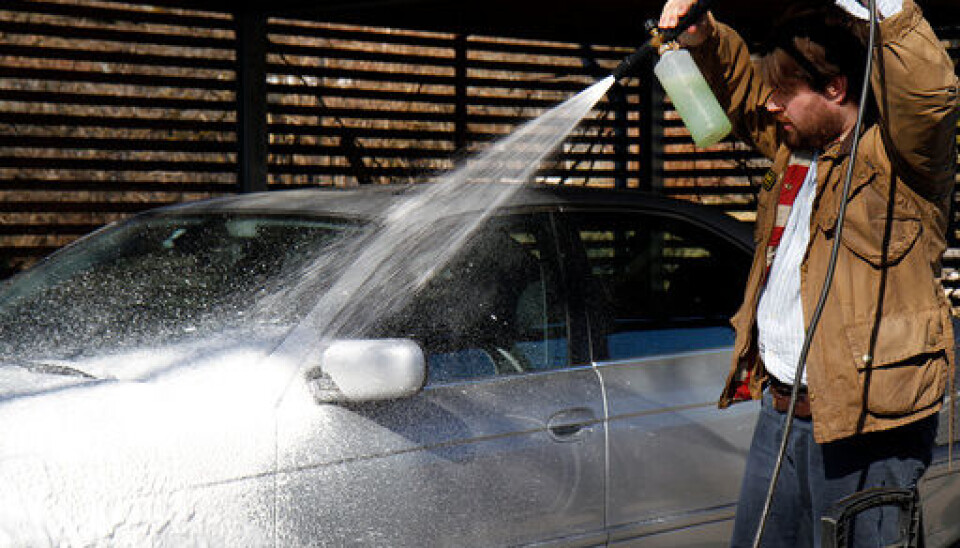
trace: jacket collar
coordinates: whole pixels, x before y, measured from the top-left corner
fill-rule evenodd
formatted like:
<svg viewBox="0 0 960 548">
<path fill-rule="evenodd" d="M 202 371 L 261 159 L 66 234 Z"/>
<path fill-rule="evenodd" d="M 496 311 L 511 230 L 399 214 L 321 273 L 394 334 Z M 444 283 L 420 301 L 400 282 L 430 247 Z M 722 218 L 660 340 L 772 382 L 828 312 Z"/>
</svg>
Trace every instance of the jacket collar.
<svg viewBox="0 0 960 548">
<path fill-rule="evenodd" d="M 843 139 L 835 142 L 826 147 L 822 155 L 822 157 L 830 159 L 837 159 L 849 155 L 852 150 L 855 136 L 854 131 L 851 130 Z"/>
</svg>

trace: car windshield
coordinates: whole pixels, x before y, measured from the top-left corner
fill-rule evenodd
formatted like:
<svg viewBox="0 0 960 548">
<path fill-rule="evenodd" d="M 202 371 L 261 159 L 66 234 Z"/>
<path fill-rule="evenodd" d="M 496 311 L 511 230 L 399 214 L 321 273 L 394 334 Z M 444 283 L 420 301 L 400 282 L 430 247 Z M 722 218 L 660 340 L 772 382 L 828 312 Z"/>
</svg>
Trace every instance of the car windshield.
<svg viewBox="0 0 960 548">
<path fill-rule="evenodd" d="M 272 297 L 309 278 L 324 277 L 313 267 L 308 277 L 303 273 L 322 257 L 361 232 L 359 222 L 347 219 L 294 216 L 217 214 L 167 215 L 143 216 L 114 227 L 107 228 L 58 253 L 40 265 L 10 280 L 0 291 L 0 349 L 5 363 L 49 363 L 111 353 L 140 346 L 166 344 L 187 339 L 199 339 L 211 333 L 244 332 L 254 328 L 261 333 L 269 331 L 268 327 L 291 325 L 311 304 L 270 305 Z"/>
</svg>

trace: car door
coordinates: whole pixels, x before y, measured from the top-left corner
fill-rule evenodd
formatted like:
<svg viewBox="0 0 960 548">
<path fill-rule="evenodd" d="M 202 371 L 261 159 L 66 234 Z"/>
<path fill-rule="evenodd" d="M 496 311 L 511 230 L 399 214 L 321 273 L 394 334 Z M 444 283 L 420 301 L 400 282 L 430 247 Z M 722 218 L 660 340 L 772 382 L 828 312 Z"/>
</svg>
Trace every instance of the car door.
<svg viewBox="0 0 960 548">
<path fill-rule="evenodd" d="M 317 404 L 297 379 L 279 411 L 278 542 L 282 545 L 483 546 L 513 545 L 549 540 L 568 545 L 590 545 L 604 542 L 604 452 L 603 409 L 599 378 L 588 362 L 575 360 L 576 328 L 569 323 L 554 229 L 547 213 L 501 217 L 485 224 L 456 259 L 441 269 L 396 318 L 387 318 L 370 329 L 370 336 L 411 338 L 420 344 L 428 360 L 428 380 L 421 393 L 405 399 L 356 405 Z"/>
<path fill-rule="evenodd" d="M 704 225 L 674 213 L 617 210 L 567 214 L 565 218 L 584 270 L 583 298 L 587 304 L 595 364 L 602 379 L 608 412 L 609 460 L 607 511 L 612 545 L 621 541 L 636 545 L 725 545 L 728 539 L 741 476 L 758 406 L 746 403 L 721 412 L 715 407 L 729 366 L 733 335 L 727 321 L 739 304 L 749 264 L 749 251 Z"/>
</svg>

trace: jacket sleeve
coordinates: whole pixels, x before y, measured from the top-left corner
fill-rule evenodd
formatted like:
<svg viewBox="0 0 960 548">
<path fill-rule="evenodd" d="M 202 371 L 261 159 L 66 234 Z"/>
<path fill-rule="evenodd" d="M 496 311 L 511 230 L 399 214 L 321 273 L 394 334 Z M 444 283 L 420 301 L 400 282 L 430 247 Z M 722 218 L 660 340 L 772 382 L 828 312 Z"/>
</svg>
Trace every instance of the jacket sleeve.
<svg viewBox="0 0 960 548">
<path fill-rule="evenodd" d="M 690 50 L 698 65 L 730 119 L 737 137 L 753 146 L 769 159 L 773 158 L 780 144 L 776 122 L 773 117 L 763 106 L 772 90 L 763 84 L 758 71 L 742 38 L 729 26 L 718 22 L 712 35 L 701 45 Z"/>
<path fill-rule="evenodd" d="M 871 79 L 876 100 L 880 111 L 881 129 L 887 154 L 901 177 L 923 197 L 933 200 L 942 199 L 953 188 L 957 163 L 956 140 L 958 93 L 958 80 L 950 57 L 913 0 L 906 0 L 902 11 L 881 23 L 878 36 L 881 46 L 881 55 L 876 60 Z"/>
</svg>

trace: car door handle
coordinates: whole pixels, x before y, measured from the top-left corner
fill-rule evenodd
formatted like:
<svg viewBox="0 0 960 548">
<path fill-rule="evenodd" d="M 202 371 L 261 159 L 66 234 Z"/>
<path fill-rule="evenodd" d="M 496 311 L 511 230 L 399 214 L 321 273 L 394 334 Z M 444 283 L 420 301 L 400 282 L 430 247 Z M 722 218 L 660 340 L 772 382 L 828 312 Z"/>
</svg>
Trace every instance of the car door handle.
<svg viewBox="0 0 960 548">
<path fill-rule="evenodd" d="M 571 408 L 573 409 L 564 410 L 554 414 L 548 419 L 547 428 L 550 435 L 555 441 L 567 442 L 576 441 L 582 438 L 584 432 L 590 430 L 596 421 L 596 416 L 594 412 L 587 408 Z"/>
</svg>

